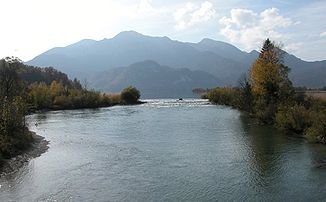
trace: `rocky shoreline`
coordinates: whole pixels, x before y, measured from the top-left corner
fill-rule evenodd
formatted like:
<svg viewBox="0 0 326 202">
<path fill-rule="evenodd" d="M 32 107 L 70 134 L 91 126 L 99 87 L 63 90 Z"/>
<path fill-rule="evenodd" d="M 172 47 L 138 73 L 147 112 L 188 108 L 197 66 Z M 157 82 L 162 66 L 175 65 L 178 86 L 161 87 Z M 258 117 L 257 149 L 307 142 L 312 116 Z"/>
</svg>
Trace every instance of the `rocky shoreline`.
<svg viewBox="0 0 326 202">
<path fill-rule="evenodd" d="M 30 148 L 25 151 L 23 153 L 12 158 L 4 161 L 2 168 L 0 170 L 0 176 L 3 176 L 17 171 L 29 162 L 30 159 L 35 158 L 40 156 L 47 151 L 49 147 L 48 148 L 49 141 L 45 140 L 45 138 L 36 134 L 35 132 L 30 132 L 32 133 L 33 141 L 31 144 Z"/>
</svg>

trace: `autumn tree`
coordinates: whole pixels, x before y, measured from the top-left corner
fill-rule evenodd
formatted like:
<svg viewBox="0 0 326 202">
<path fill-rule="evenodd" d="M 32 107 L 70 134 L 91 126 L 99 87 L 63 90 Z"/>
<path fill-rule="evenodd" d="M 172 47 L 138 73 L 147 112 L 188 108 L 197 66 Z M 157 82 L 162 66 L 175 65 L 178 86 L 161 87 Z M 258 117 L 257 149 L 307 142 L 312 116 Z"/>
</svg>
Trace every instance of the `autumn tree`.
<svg viewBox="0 0 326 202">
<path fill-rule="evenodd" d="M 274 117 L 276 111 L 279 104 L 286 101 L 294 93 L 293 89 L 292 84 L 288 77 L 289 68 L 283 64 L 283 56 L 284 52 L 274 43 L 267 39 L 264 43 L 259 56 L 252 66 L 250 70 L 250 76 L 252 91 L 254 95 L 256 100 L 257 114 L 258 117 L 267 122 L 271 122 Z"/>
<path fill-rule="evenodd" d="M 55 80 L 53 81 L 52 82 L 50 86 L 50 92 L 51 96 L 53 99 L 57 96 L 67 95 L 68 94 L 67 89 L 67 88 L 62 82 L 58 82 Z"/>
<path fill-rule="evenodd" d="M 289 68 L 283 64 L 283 51 L 268 39 L 264 43 L 263 47 L 258 58 L 252 66 L 250 72 L 250 76 L 252 84 L 252 88 L 254 93 L 259 96 L 263 96 L 267 100 L 274 100 L 279 98 L 282 94 L 287 93 L 292 90 L 292 84 L 288 77 Z M 281 92 L 285 90 L 287 92 Z"/>
<path fill-rule="evenodd" d="M 36 83 L 29 86 L 30 90 L 29 94 L 32 100 L 34 106 L 38 109 L 43 109 L 50 108 L 52 104 L 52 100 L 50 88 L 44 83 L 40 83 L 38 84 Z"/>
</svg>

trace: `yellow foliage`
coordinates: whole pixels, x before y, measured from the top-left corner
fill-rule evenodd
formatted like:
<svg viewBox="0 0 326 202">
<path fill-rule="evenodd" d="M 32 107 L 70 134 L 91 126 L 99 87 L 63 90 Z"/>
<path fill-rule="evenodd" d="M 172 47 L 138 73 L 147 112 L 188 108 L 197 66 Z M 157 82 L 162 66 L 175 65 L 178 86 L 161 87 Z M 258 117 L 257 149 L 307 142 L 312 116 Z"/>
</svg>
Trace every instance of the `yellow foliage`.
<svg viewBox="0 0 326 202">
<path fill-rule="evenodd" d="M 65 89 L 64 85 L 60 82 L 58 84 L 58 82 L 54 80 L 51 84 L 50 89 L 50 93 L 52 98 L 54 99 L 56 96 L 60 96 L 64 94 Z"/>
<path fill-rule="evenodd" d="M 251 69 L 250 71 L 250 75 L 252 83 L 252 89 L 255 95 L 263 95 L 269 93 L 270 89 L 268 86 L 272 86 L 277 87 L 282 80 L 282 78 L 280 72 L 280 66 L 281 65 L 270 62 L 265 63 L 264 59 L 258 58 L 254 64 L 253 64 Z"/>
<path fill-rule="evenodd" d="M 51 84 L 50 89 L 50 93 L 52 98 L 54 98 L 56 95 L 57 97 L 58 87 L 57 81 L 54 80 Z"/>
</svg>

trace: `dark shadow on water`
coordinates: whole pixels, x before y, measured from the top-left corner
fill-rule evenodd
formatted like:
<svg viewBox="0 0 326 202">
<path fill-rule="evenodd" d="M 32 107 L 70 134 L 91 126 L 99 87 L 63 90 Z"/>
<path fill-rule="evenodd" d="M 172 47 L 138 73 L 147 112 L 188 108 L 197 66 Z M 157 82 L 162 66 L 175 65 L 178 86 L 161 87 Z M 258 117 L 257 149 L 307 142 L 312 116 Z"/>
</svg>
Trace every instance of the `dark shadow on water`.
<svg viewBox="0 0 326 202">
<path fill-rule="evenodd" d="M 246 143 L 250 154 L 249 161 L 250 169 L 256 172 L 250 172 L 253 174 L 251 182 L 257 182 L 256 186 L 261 187 L 267 186 L 274 181 L 279 180 L 278 178 L 282 178 L 282 170 L 284 170 L 284 161 L 286 160 L 284 154 L 284 147 L 289 143 L 288 139 L 280 134 L 280 132 L 275 129 L 271 126 L 267 126 L 259 125 L 257 121 L 248 117 L 249 116 L 241 114 L 240 119 L 244 131 L 243 135 L 245 136 Z"/>
</svg>

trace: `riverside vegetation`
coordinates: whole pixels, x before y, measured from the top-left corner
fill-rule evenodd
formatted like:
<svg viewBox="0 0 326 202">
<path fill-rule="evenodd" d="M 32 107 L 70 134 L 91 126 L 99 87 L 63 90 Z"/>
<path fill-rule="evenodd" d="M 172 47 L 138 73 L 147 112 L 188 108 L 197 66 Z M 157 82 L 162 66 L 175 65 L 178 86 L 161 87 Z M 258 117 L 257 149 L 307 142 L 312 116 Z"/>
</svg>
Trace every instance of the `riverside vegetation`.
<svg viewBox="0 0 326 202">
<path fill-rule="evenodd" d="M 322 143 L 326 144 L 326 100 L 318 99 L 306 95 L 302 92 L 296 92 L 293 87 L 291 82 L 288 77 L 289 69 L 283 62 L 282 57 L 284 52 L 274 43 L 267 39 L 264 43 L 259 56 L 250 68 L 248 75 L 243 76 L 239 82 L 239 87 L 228 87 L 216 88 L 209 90 L 205 96 L 212 102 L 216 104 L 227 105 L 246 112 L 251 116 L 258 119 L 262 124 L 273 124 L 278 128 L 285 131 L 288 134 L 295 134 L 306 138 L 311 142 Z"/>
<path fill-rule="evenodd" d="M 19 154 L 28 149 L 33 141 L 33 135 L 28 129 L 25 120 L 25 116 L 29 113 L 39 110 L 57 110 L 70 109 L 93 108 L 112 106 L 118 104 L 135 104 L 139 103 L 140 93 L 137 89 L 131 86 L 123 90 L 121 94 L 105 94 L 97 92 L 93 90 L 87 90 L 86 85 L 83 87 L 77 79 L 70 80 L 67 75 L 52 68 L 40 68 L 26 65 L 16 58 L 5 58 L 0 61 L 0 152 L 0 168 L 4 159 L 9 159 Z"/>
</svg>

